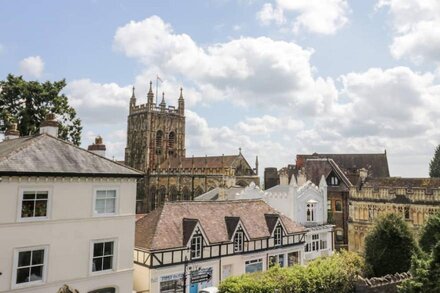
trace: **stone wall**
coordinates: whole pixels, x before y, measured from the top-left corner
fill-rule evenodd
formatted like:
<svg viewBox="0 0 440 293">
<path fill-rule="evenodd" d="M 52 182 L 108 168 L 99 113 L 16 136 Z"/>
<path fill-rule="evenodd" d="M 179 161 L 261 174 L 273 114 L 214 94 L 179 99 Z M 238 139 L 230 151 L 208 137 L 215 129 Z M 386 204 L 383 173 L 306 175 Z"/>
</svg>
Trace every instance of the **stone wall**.
<svg viewBox="0 0 440 293">
<path fill-rule="evenodd" d="M 403 281 L 412 277 L 409 273 L 395 273 L 397 274 L 382 276 L 384 277 L 365 279 L 360 276 L 356 283 L 355 288 L 355 293 L 397 293 L 397 286 Z"/>
</svg>

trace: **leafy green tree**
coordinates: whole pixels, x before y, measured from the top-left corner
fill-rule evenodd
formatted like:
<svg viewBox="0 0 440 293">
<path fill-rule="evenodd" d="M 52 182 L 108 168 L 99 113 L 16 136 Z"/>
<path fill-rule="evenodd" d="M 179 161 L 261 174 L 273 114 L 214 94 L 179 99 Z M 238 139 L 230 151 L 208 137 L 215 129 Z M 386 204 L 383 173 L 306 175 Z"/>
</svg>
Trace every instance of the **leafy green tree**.
<svg viewBox="0 0 440 293">
<path fill-rule="evenodd" d="M 6 79 L 0 81 L 0 131 L 4 131 L 9 127 L 11 123 L 17 123 L 20 134 L 24 136 L 38 133 L 41 121 L 44 121 L 46 114 L 53 113 L 57 115 L 57 119 L 59 123 L 59 137 L 63 139 L 68 140 L 77 145 L 80 145 L 81 133 L 82 128 L 80 119 L 76 117 L 76 111 L 68 103 L 67 97 L 60 92 L 66 85 L 65 79 L 53 82 L 48 81 L 41 83 L 37 81 L 26 81 L 20 76 L 16 76 L 9 74 Z"/>
<path fill-rule="evenodd" d="M 420 248 L 425 252 L 429 254 L 437 243 L 440 241 L 440 212 L 437 213 L 429 217 L 421 232 L 421 236 L 419 242 Z"/>
<path fill-rule="evenodd" d="M 434 157 L 433 158 L 430 163 L 430 171 L 429 173 L 430 177 L 440 177 L 440 145 L 438 145 L 435 151 Z"/>
<path fill-rule="evenodd" d="M 393 274 L 397 272 L 406 272 L 410 269 L 411 263 L 411 259 L 414 253 L 418 252 L 417 245 L 409 228 L 400 215 L 394 214 L 387 214 L 378 218 L 374 226 L 365 239 L 365 261 L 367 268 L 367 274 L 370 276 L 383 276 L 389 274 Z"/>
</svg>

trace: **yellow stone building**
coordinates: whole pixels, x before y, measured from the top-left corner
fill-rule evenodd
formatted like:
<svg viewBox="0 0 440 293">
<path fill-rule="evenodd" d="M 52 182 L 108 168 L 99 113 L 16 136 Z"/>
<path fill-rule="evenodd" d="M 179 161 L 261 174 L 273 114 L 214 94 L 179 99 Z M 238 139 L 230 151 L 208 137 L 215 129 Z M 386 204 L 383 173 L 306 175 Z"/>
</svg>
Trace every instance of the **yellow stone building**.
<svg viewBox="0 0 440 293">
<path fill-rule="evenodd" d="M 365 237 L 373 225 L 375 220 L 379 215 L 387 213 L 395 213 L 400 214 L 410 226 L 417 238 L 420 229 L 429 216 L 440 210 L 440 178 L 410 178 L 391 177 L 387 178 L 372 178 L 364 179 L 360 178 L 358 185 L 351 187 L 349 195 L 349 251 L 363 252 Z"/>
</svg>

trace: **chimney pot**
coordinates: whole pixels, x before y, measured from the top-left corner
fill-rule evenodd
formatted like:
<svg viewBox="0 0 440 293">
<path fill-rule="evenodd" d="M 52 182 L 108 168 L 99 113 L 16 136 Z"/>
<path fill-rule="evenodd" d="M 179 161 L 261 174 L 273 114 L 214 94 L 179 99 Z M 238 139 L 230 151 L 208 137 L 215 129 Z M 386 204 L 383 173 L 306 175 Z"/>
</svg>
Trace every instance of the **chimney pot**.
<svg viewBox="0 0 440 293">
<path fill-rule="evenodd" d="M 58 130 L 59 124 L 56 120 L 56 117 L 54 113 L 48 113 L 45 118 L 45 120 L 41 123 L 40 128 L 40 134 L 41 134 L 45 133 L 54 137 L 58 137 Z"/>
<path fill-rule="evenodd" d="M 104 143 L 103 145 L 103 140 L 101 136 L 97 136 L 95 139 L 95 143 L 92 143 L 94 144 L 88 146 L 88 151 L 89 151 L 98 155 L 105 157 L 106 149 L 106 147 Z"/>
<path fill-rule="evenodd" d="M 18 138 L 20 137 L 20 133 L 17 128 L 18 127 L 16 123 L 12 123 L 9 127 L 5 132 L 5 140 L 9 140 Z"/>
</svg>

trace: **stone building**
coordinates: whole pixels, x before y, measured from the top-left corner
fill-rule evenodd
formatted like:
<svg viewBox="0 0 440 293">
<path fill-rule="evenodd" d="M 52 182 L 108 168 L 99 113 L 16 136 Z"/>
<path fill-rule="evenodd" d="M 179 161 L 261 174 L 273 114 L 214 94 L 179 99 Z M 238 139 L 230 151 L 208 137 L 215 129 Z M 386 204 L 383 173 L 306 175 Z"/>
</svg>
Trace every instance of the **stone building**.
<svg viewBox="0 0 440 293">
<path fill-rule="evenodd" d="M 420 228 L 426 221 L 428 217 L 440 209 L 440 178 L 402 178 L 398 177 L 378 178 L 367 178 L 362 179 L 358 185 L 351 188 L 350 192 L 349 245 L 349 249 L 353 251 L 362 252 L 364 247 L 364 238 L 373 224 L 378 215 L 386 213 L 398 213 L 404 218 L 413 230 L 417 237 Z"/>
<path fill-rule="evenodd" d="M 361 170 L 368 170 L 368 177 L 389 177 L 389 171 L 386 152 L 375 154 L 319 154 L 315 153 L 310 155 L 301 154 L 297 155 L 294 173 L 296 177 L 302 174 L 315 185 L 319 185 L 322 175 L 325 178 L 328 188 L 327 208 L 329 212 L 329 223 L 335 224 L 336 244 L 337 249 L 343 248 L 348 249 L 348 219 L 349 215 L 348 204 L 349 192 L 351 187 L 357 185 Z M 286 176 L 280 176 L 280 182 L 288 180 Z"/>
<path fill-rule="evenodd" d="M 147 176 L 138 184 L 137 213 L 144 213 L 152 210 L 161 205 L 166 201 L 183 200 L 192 200 L 196 196 L 220 186 L 231 186 L 236 185 L 247 186 L 251 181 L 259 185 L 259 178 L 257 174 L 258 166 L 258 158 L 256 162 L 256 167 L 252 168 L 241 153 L 241 149 L 237 155 L 228 155 L 197 157 L 186 157 L 185 140 L 185 103 L 182 88 L 178 100 L 178 108 L 166 105 L 164 93 L 158 106 L 154 101 L 154 97 L 151 81 L 146 104 L 137 105 L 134 90 L 130 101 L 127 130 L 127 146 L 125 150 L 125 164 L 129 166 L 145 172 Z"/>
</svg>

